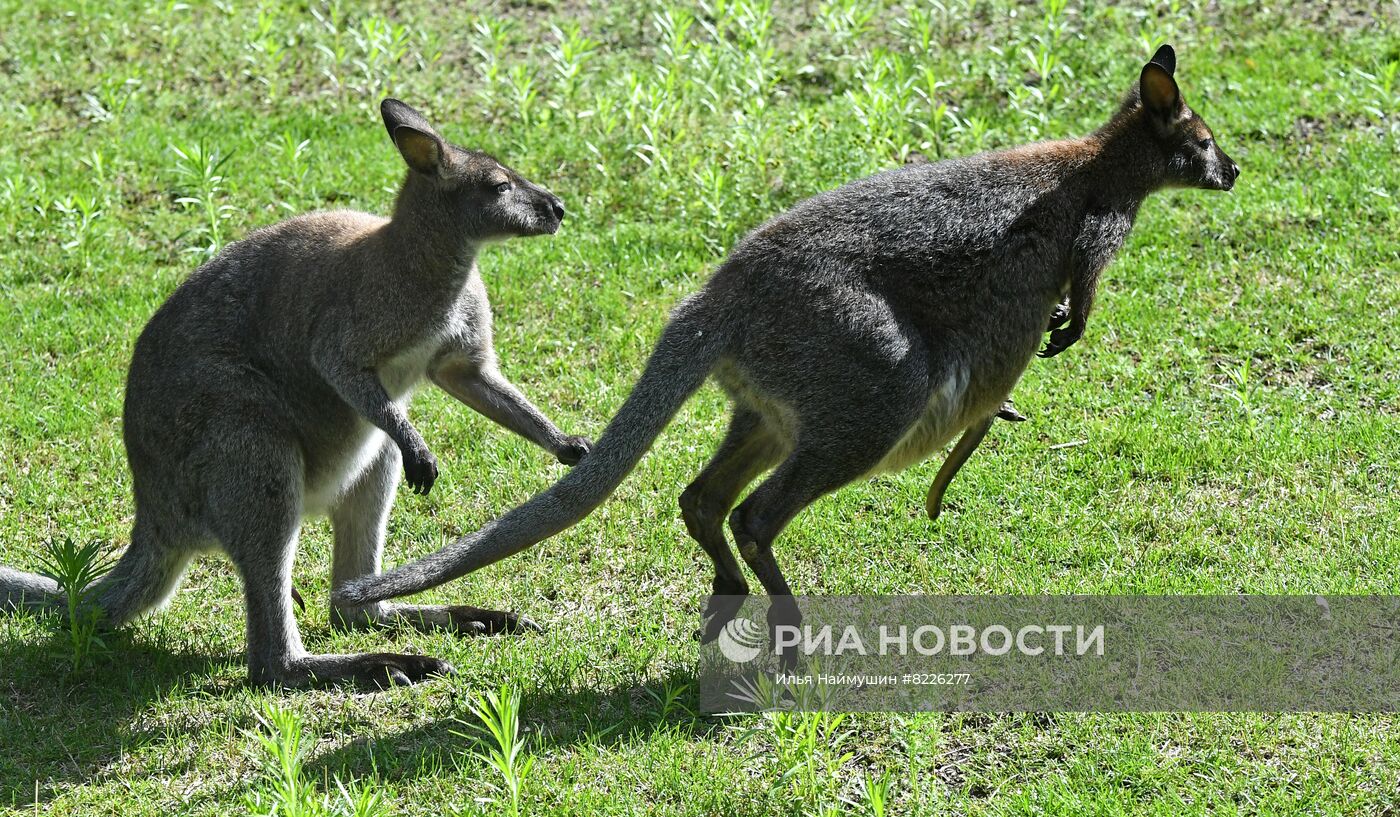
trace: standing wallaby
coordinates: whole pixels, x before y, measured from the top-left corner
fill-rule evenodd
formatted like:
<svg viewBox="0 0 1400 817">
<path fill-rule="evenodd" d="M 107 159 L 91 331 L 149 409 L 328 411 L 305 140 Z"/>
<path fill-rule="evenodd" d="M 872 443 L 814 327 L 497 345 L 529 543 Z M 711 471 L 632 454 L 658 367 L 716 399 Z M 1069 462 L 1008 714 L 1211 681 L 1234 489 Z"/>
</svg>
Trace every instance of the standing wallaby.
<svg viewBox="0 0 1400 817">
<path fill-rule="evenodd" d="M 776 536 L 809 502 L 862 476 L 916 464 L 964 429 L 969 435 L 950 459 L 955 468 L 969 454 L 1035 354 L 1050 317 L 1064 294 L 1070 296 L 1066 325 L 1053 329 L 1043 356 L 1058 354 L 1083 335 L 1100 273 L 1125 240 L 1141 203 L 1153 191 L 1169 186 L 1230 190 L 1241 171 L 1216 145 L 1206 124 L 1185 105 L 1174 78 L 1174 51 L 1161 47 L 1110 121 L 1089 136 L 891 170 L 804 201 L 748 234 L 700 292 L 678 305 L 634 390 L 586 460 L 545 492 L 484 527 L 427 557 L 384 574 L 345 583 L 337 593 L 344 603 L 362 604 L 424 590 L 511 555 L 576 523 L 609 496 L 688 397 L 713 373 L 737 404 L 726 436 L 713 458 L 679 498 L 685 525 L 714 563 L 716 572 L 705 637 L 715 637 L 749 589 L 721 529 L 726 515 L 740 554 L 774 600 L 769 621 L 792 621 L 799 616 L 771 548 Z M 744 487 L 774 465 L 777 469 L 730 513 Z"/>
<path fill-rule="evenodd" d="M 345 679 L 370 683 L 409 683 L 452 668 L 435 658 L 393 654 L 309 655 L 303 647 L 292 611 L 291 568 L 303 517 L 329 513 L 334 531 L 333 586 L 379 571 L 387 517 L 402 468 L 416 493 L 427 494 L 438 473 L 435 458 L 405 412 L 414 387 L 426 376 L 455 398 L 569 463 L 577 463 L 590 449 L 585 438 L 566 436 L 497 371 L 488 298 L 475 261 L 479 246 L 488 240 L 555 233 L 565 215 L 561 200 L 486 154 L 448 144 L 414 108 L 388 98 L 381 105 L 382 120 L 409 169 L 390 220 L 357 212 L 316 213 L 287 220 L 230 245 L 181 284 L 150 321 L 135 344 L 124 404 L 124 436 L 137 506 L 130 548 L 92 592 L 106 626 L 119 626 L 169 598 L 196 552 L 215 547 L 229 554 L 241 574 L 246 596 L 249 673 L 253 682 L 296 685 Z M 332 623 L 343 628 L 396 622 L 468 632 L 509 630 L 530 624 L 510 614 L 474 608 L 332 603 Z M 59 598 L 54 581 L 0 567 L 0 608 L 53 605 Z"/>
</svg>

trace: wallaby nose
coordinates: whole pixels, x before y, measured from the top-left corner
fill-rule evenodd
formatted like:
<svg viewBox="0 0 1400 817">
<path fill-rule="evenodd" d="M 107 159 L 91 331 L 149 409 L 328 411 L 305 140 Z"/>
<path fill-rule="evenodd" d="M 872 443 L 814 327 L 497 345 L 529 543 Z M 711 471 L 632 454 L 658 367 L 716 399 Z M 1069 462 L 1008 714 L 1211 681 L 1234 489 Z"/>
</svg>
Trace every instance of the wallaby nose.
<svg viewBox="0 0 1400 817">
<path fill-rule="evenodd" d="M 1241 173 L 1241 170 L 1237 163 L 1231 162 L 1231 170 L 1234 178 L 1237 180 Z"/>
<path fill-rule="evenodd" d="M 557 220 L 563 221 L 565 215 L 565 209 L 562 200 L 554 198 L 552 202 L 552 211 Z"/>
</svg>

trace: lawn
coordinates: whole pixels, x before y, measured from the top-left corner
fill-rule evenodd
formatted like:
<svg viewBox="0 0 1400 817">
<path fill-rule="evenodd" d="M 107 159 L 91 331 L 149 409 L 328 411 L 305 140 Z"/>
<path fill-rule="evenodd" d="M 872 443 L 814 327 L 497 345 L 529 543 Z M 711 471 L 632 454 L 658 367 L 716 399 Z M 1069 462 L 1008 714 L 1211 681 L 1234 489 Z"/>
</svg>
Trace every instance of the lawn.
<svg viewBox="0 0 1400 817">
<path fill-rule="evenodd" d="M 427 111 L 450 140 L 488 150 L 564 198 L 571 214 L 558 236 L 502 243 L 482 255 L 504 371 L 569 432 L 596 436 L 627 394 L 672 304 L 696 289 L 743 232 L 808 195 L 900 163 L 912 149 L 935 159 L 1086 132 L 1105 119 L 1158 43 L 1176 45 L 1182 90 L 1244 172 L 1232 194 L 1172 190 L 1151 198 L 1105 282 L 1085 339 L 1057 358 L 1034 363 L 1014 394 L 1029 423 L 998 425 L 951 489 L 945 515 L 930 524 L 922 503 L 938 461 L 851 486 L 814 504 L 780 538 L 777 553 L 798 593 L 1400 594 L 1400 277 L 1400 4 L 1180 1 L 1134 11 L 1101 3 L 948 0 L 927 5 L 721 0 L 672 7 L 639 2 L 373 3 L 0 2 L 0 361 L 0 563 L 36 570 L 47 541 L 126 543 L 133 509 L 120 432 L 123 382 L 134 338 L 164 297 L 217 247 L 294 213 L 338 207 L 386 213 L 403 168 L 377 117 L 378 100 L 391 93 Z M 454 678 L 385 692 L 264 690 L 246 686 L 241 585 L 226 559 L 200 559 L 168 609 L 112 637 L 77 669 L 51 620 L 0 617 L 0 809 L 24 814 L 203 815 L 270 811 L 280 793 L 323 813 L 422 814 L 512 814 L 511 793 L 479 742 L 471 705 L 485 689 L 518 694 L 525 772 L 518 807 L 525 814 L 875 814 L 886 791 L 885 814 L 1400 814 L 1400 718 L 1373 714 L 897 714 L 701 717 L 694 713 L 695 628 L 712 571 L 680 521 L 676 499 L 723 434 L 727 401 L 710 385 L 691 401 L 614 499 L 568 533 L 424 597 L 514 608 L 544 624 L 544 634 L 468 639 L 403 632 L 338 634 L 327 623 L 330 528 L 319 520 L 304 529 L 295 581 L 309 604 L 298 620 L 312 651 L 398 650 L 443 656 L 460 670 Z M 429 498 L 403 491 L 391 519 L 390 564 L 424 553 L 530 497 L 564 472 L 550 457 L 437 392 L 424 390 L 410 412 L 443 468 Z M 300 742 L 296 763 L 270 766 L 269 734 L 281 752 Z"/>
</svg>

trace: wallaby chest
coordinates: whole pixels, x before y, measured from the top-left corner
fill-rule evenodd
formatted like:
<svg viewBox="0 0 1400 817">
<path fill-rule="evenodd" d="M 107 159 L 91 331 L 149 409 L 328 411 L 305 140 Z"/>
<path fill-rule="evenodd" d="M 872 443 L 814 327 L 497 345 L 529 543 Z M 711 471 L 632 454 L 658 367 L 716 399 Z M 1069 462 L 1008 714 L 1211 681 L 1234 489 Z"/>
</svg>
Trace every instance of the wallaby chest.
<svg viewBox="0 0 1400 817">
<path fill-rule="evenodd" d="M 395 341 L 373 367 L 385 391 L 393 402 L 405 405 L 426 377 L 434 361 L 439 355 L 454 349 L 470 352 L 491 344 L 491 330 L 489 306 L 481 280 L 473 267 L 459 284 L 431 299 L 417 298 L 418 308 L 405 310 L 398 314 L 391 308 L 383 310 L 387 320 L 395 322 Z M 387 435 L 362 417 L 352 414 L 351 427 L 340 429 L 326 439 L 326 445 L 317 447 L 317 455 L 309 457 L 304 499 L 305 512 L 314 515 L 325 514 L 352 484 L 356 483 L 389 443 Z"/>
<path fill-rule="evenodd" d="M 432 308 L 406 318 L 411 329 L 405 332 L 400 343 L 375 367 L 381 382 L 393 400 L 400 401 L 406 399 L 426 376 L 435 358 L 446 350 L 455 348 L 465 352 L 472 352 L 489 348 L 491 341 L 491 321 L 489 304 L 483 283 L 473 264 L 463 275 L 461 282 L 440 294 Z"/>
</svg>

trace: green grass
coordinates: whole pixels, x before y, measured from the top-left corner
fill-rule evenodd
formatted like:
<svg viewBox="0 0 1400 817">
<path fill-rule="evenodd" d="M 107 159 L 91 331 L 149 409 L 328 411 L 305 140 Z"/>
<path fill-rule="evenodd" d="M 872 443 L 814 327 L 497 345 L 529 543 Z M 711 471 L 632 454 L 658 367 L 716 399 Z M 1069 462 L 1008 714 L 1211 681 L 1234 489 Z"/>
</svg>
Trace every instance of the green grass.
<svg viewBox="0 0 1400 817">
<path fill-rule="evenodd" d="M 810 508 L 777 545 L 793 587 L 808 593 L 1399 593 L 1400 299 L 1400 25 L 1396 3 L 1170 2 L 1140 12 L 1096 4 L 951 1 L 915 7 L 715 0 L 695 6 L 517 1 L 470 12 L 452 3 L 180 3 L 0 1 L 0 361 L 0 563 L 37 570 L 49 541 L 126 543 L 132 509 L 119 425 L 124 374 L 133 341 L 151 312 L 213 248 L 296 212 L 341 206 L 385 213 L 403 169 L 375 114 L 387 92 L 423 107 L 455 142 L 488 149 L 564 197 L 571 215 L 559 236 L 503 244 L 483 256 L 504 370 L 569 432 L 596 435 L 627 393 L 671 305 L 694 289 L 743 232 L 805 196 L 898 163 L 911 148 L 935 158 L 1088 131 L 1106 116 L 1158 42 L 1177 45 L 1181 88 L 1245 172 L 1233 194 L 1167 191 L 1144 205 L 1135 234 L 1108 273 L 1086 338 L 1064 355 L 1033 365 L 1014 395 L 1029 424 L 998 426 L 954 486 L 938 523 L 923 518 L 923 496 L 938 462 L 849 487 Z M 295 770 L 325 814 L 358 799 L 392 815 L 511 814 L 503 783 L 468 724 L 478 691 L 507 685 L 519 693 L 522 750 L 533 762 L 519 792 L 522 814 L 869 814 L 888 780 L 888 814 L 1393 814 L 1400 810 L 1400 720 L 1382 715 L 852 715 L 843 720 L 699 719 L 690 710 L 697 619 L 711 569 L 680 523 L 675 499 L 722 434 L 726 401 L 710 386 L 691 402 L 616 497 L 581 525 L 524 554 L 426 595 L 526 611 L 549 628 L 544 635 L 466 640 L 410 633 L 337 635 L 327 625 L 329 530 L 323 521 L 305 528 L 296 582 L 311 605 L 298 619 L 313 651 L 416 650 L 452 660 L 457 678 L 375 694 L 258 691 L 243 684 L 243 599 L 226 560 L 201 559 L 168 609 L 115 636 L 76 672 L 66 638 L 32 617 L 0 617 L 0 806 L 25 814 L 217 815 L 275 801 L 266 707 L 300 731 Z M 444 470 L 430 498 L 404 493 L 391 519 L 390 562 L 426 552 L 524 500 L 563 473 L 547 456 L 435 392 L 423 392 L 411 410 Z"/>
</svg>

